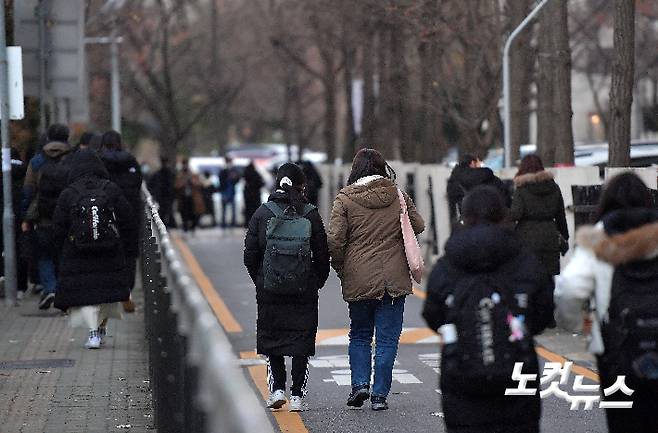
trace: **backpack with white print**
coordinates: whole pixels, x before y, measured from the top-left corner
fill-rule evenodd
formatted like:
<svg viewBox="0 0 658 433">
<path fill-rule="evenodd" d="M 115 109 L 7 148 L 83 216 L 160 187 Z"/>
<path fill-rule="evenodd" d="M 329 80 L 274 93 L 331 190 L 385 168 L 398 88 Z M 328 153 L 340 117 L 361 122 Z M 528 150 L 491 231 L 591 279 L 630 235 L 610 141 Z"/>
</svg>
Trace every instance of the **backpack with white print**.
<svg viewBox="0 0 658 433">
<path fill-rule="evenodd" d="M 114 249 L 118 246 L 120 238 L 115 215 L 111 201 L 105 189 L 109 183 L 107 179 L 91 185 L 85 183 L 71 185 L 79 195 L 71 211 L 71 226 L 69 234 L 69 239 L 77 249 L 82 251 L 97 252 Z"/>
<path fill-rule="evenodd" d="M 525 325 L 528 306 L 527 294 L 517 290 L 513 290 L 486 274 L 465 275 L 459 279 L 453 292 L 445 300 L 448 311 L 447 318 L 449 326 L 454 326 L 456 333 L 456 341 L 447 341 L 443 348 L 441 369 L 442 386 L 448 386 L 465 394 L 503 396 L 505 388 L 515 388 L 514 382 L 511 377 L 515 362 L 523 362 L 529 367 L 536 362 L 533 340 Z"/>
</svg>

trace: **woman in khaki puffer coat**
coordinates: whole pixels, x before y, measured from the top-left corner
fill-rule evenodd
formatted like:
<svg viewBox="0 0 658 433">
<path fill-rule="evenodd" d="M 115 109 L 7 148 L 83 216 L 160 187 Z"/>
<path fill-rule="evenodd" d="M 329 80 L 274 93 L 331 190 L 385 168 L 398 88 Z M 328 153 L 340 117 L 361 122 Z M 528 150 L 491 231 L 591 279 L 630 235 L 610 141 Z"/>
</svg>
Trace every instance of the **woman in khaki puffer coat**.
<svg viewBox="0 0 658 433">
<path fill-rule="evenodd" d="M 350 339 L 349 348 L 352 388 L 347 404 L 353 407 L 361 407 L 364 401 L 371 397 L 372 410 L 384 410 L 388 408 L 386 399 L 391 387 L 393 363 L 397 354 L 398 343 L 401 332 L 405 297 L 412 293 L 412 284 L 405 254 L 400 221 L 401 208 L 396 185 L 392 182 L 393 173 L 381 154 L 374 149 L 362 149 L 355 157 L 347 186 L 340 191 L 334 203 L 328 235 L 329 248 L 333 266 L 341 281 L 343 297 L 349 306 L 350 324 Z M 411 223 L 416 233 L 424 231 L 424 223 L 409 196 L 403 193 L 405 198 Z M 371 341 L 376 328 L 376 344 L 374 385 L 370 394 L 371 360 Z"/>
</svg>

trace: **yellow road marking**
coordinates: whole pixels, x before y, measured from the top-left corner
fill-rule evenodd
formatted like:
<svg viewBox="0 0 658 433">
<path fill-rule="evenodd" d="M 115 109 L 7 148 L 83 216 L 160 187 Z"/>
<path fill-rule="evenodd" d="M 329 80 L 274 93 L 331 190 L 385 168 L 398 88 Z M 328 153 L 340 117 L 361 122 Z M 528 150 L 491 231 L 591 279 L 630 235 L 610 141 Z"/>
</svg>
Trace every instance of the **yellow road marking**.
<svg viewBox="0 0 658 433">
<path fill-rule="evenodd" d="M 537 354 L 541 357 L 551 362 L 558 362 L 562 364 L 568 361 L 567 359 L 562 356 L 555 353 L 543 347 L 539 346 L 536 349 Z M 578 375 L 581 375 L 595 382 L 599 382 L 599 375 L 596 373 L 582 366 L 578 365 L 575 362 L 571 370 Z"/>
<path fill-rule="evenodd" d="M 187 245 L 178 235 L 172 233 L 171 237 L 180 252 L 188 267 L 193 277 L 200 288 L 220 323 L 227 333 L 239 333 L 243 331 L 242 327 L 235 318 L 220 296 L 210 280 L 203 271 L 200 265 Z"/>
<path fill-rule="evenodd" d="M 271 412 L 273 415 L 282 433 L 309 433 L 303 422 L 299 413 L 288 411 L 288 403 L 280 409 Z M 247 367 L 252 378 L 265 401 L 269 396 L 269 391 L 267 385 L 267 367 L 264 365 L 258 365 Z M 239 356 L 243 359 L 252 359 L 257 358 L 256 352 L 241 352 Z"/>
<path fill-rule="evenodd" d="M 413 295 L 423 300 L 425 300 L 427 296 L 426 292 L 415 287 L 413 287 Z"/>
</svg>

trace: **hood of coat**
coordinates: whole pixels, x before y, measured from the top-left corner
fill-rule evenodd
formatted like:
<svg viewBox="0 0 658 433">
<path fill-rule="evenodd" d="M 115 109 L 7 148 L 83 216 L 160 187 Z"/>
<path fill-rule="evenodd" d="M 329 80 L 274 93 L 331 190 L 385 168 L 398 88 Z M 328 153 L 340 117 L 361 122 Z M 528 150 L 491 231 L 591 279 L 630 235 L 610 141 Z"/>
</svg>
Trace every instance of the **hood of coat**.
<svg viewBox="0 0 658 433">
<path fill-rule="evenodd" d="M 541 196 L 551 194 L 555 189 L 554 175 L 547 171 L 541 171 L 539 172 L 526 174 L 514 178 L 514 183 L 517 188 L 522 188 L 526 189 L 533 194 Z"/>
<path fill-rule="evenodd" d="M 450 237 L 445 246 L 446 258 L 456 267 L 469 272 L 487 272 L 495 270 L 518 255 L 521 249 L 519 241 L 509 227 L 496 225 L 483 224 L 458 230 Z"/>
<path fill-rule="evenodd" d="M 48 157 L 53 158 L 57 158 L 71 151 L 71 147 L 68 143 L 56 141 L 53 141 L 48 143 L 43 147 L 43 151 Z"/>
<path fill-rule="evenodd" d="M 658 257 L 658 212 L 650 209 L 628 209 L 611 212 L 603 218 L 603 226 L 586 226 L 579 229 L 576 235 L 576 241 L 579 246 L 592 250 L 599 259 L 616 266 L 622 264 L 651 259 Z"/>
<path fill-rule="evenodd" d="M 109 179 L 109 174 L 103 163 L 97 155 L 92 150 L 84 150 L 76 153 L 71 157 L 70 165 L 71 169 L 69 175 L 69 183 L 72 183 L 84 177 L 96 177 L 104 179 Z"/>
<path fill-rule="evenodd" d="M 340 193 L 346 195 L 349 199 L 366 208 L 371 209 L 377 209 L 389 207 L 395 201 L 399 200 L 398 196 L 397 187 L 390 179 L 382 178 L 370 182 L 364 185 L 352 184 L 342 189 Z"/>
<path fill-rule="evenodd" d="M 453 169 L 450 178 L 451 180 L 457 182 L 463 186 L 466 190 L 470 190 L 476 186 L 488 183 L 494 181 L 495 175 L 491 169 L 486 167 L 473 168 L 469 167 L 462 167 L 458 166 Z"/>
</svg>

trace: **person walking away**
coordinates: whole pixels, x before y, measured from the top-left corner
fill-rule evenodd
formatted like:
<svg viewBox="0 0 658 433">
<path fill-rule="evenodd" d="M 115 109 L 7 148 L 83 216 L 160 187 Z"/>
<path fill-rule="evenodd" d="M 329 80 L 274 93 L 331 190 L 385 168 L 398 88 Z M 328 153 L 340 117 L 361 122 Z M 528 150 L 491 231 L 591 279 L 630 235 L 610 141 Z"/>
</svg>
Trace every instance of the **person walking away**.
<svg viewBox="0 0 658 433">
<path fill-rule="evenodd" d="M 347 402 L 347 406 L 360 407 L 370 397 L 372 410 L 388 410 L 387 398 L 392 384 L 392 372 L 403 324 L 403 313 L 406 296 L 413 293 L 409 267 L 406 258 L 400 221 L 401 205 L 397 187 L 394 183 L 395 174 L 379 152 L 373 149 L 362 149 L 355 156 L 347 186 L 338 193 L 333 205 L 328 238 L 332 264 L 341 281 L 343 298 L 348 303 L 350 320 L 349 351 L 352 390 Z M 412 227 L 417 235 L 424 230 L 424 223 L 409 196 L 403 193 Z M 371 391 L 372 343 L 373 333 L 377 342 L 374 359 L 374 383 Z"/>
<path fill-rule="evenodd" d="M 516 362 L 523 362 L 523 373 L 537 374 L 539 369 L 533 336 L 542 332 L 553 319 L 552 283 L 534 256 L 526 254 L 511 225 L 506 223 L 506 206 L 497 189 L 489 186 L 478 186 L 467 194 L 462 205 L 464 228 L 452 234 L 445 246 L 445 255 L 441 257 L 433 269 L 428 282 L 427 295 L 422 314 L 430 328 L 442 335 L 440 378 L 442 409 L 448 433 L 466 432 L 471 433 L 539 433 L 541 406 L 539 396 L 505 396 L 505 388 L 517 388 L 511 377 Z"/>
<path fill-rule="evenodd" d="M 631 409 L 605 408 L 609 432 L 653 433 L 658 431 L 658 345 L 658 213 L 653 206 L 650 192 L 638 176 L 631 173 L 624 173 L 610 179 L 603 189 L 595 226 L 582 226 L 576 234 L 577 245 L 571 260 L 556 281 L 555 295 L 558 325 L 570 330 L 582 330 L 585 314 L 589 335 L 588 350 L 596 356 L 603 401 L 633 402 Z M 630 396 L 615 385 L 620 376 L 625 376 L 625 385 L 634 392 Z M 587 303 L 593 311 L 585 313 L 582 307 Z M 614 391 L 609 396 L 602 392 L 612 387 Z"/>
<path fill-rule="evenodd" d="M 182 163 L 181 169 L 176 178 L 175 183 L 175 187 L 179 211 L 182 219 L 184 232 L 194 231 L 198 224 L 200 218 L 205 212 L 201 182 L 198 176 L 190 171 L 189 166 L 189 162 L 186 158 Z"/>
<path fill-rule="evenodd" d="M 56 262 L 57 256 L 53 242 L 52 221 L 54 211 L 60 194 L 67 186 L 69 167 L 66 159 L 71 149 L 68 143 L 69 131 L 67 125 L 55 124 L 49 127 L 47 134 L 47 142 L 40 153 L 33 157 L 28 166 L 23 189 L 23 205 L 24 219 L 21 228 L 24 233 L 34 229 L 35 249 L 38 255 L 36 259 L 39 273 L 39 278 L 43 288 L 39 304 L 39 309 L 48 309 L 52 304 L 57 286 L 56 273 Z"/>
<path fill-rule="evenodd" d="M 222 228 L 227 228 L 226 213 L 229 206 L 231 209 L 231 227 L 236 227 L 236 211 L 235 204 L 236 186 L 240 179 L 240 174 L 234 166 L 231 157 L 226 157 L 226 167 L 220 171 L 219 180 L 220 184 L 219 189 L 222 199 Z"/>
<path fill-rule="evenodd" d="M 261 205 L 261 190 L 265 184 L 263 179 L 256 169 L 252 160 L 249 165 L 245 168 L 243 176 L 245 184 L 244 187 L 243 195 L 245 207 L 244 211 L 245 223 L 245 227 L 248 227 L 250 221 L 253 215 Z"/>
<path fill-rule="evenodd" d="M 173 216 L 173 206 L 176 194 L 175 185 L 175 180 L 176 176 L 169 166 L 169 159 L 163 156 L 160 160 L 160 169 L 154 173 L 148 181 L 148 188 L 159 206 L 159 213 L 164 224 L 169 228 L 176 228 L 176 222 Z"/>
<path fill-rule="evenodd" d="M 111 130 L 103 134 L 101 141 L 100 158 L 109 174 L 109 179 L 120 188 L 124 196 L 131 206 L 133 215 L 137 218 L 143 210 L 143 204 L 141 196 L 142 174 L 141 167 L 133 155 L 123 148 L 121 135 L 117 131 Z M 130 282 L 129 286 L 131 293 L 134 289 L 139 251 L 139 235 L 125 244 L 126 248 L 124 252 L 126 256 Z M 124 312 L 131 313 L 135 311 L 135 305 L 131 297 L 123 303 Z"/>
<path fill-rule="evenodd" d="M 212 179 L 211 173 L 208 171 L 203 172 L 203 178 L 201 178 L 204 203 L 206 214 L 209 214 L 211 218 L 211 226 L 214 227 L 217 225 L 213 196 L 217 189 Z"/>
<path fill-rule="evenodd" d="M 59 197 L 53 219 L 55 243 L 60 253 L 58 288 L 54 303 L 56 308 L 70 311 L 71 326 L 88 328 L 89 333 L 85 348 L 99 349 L 106 335 L 107 319 L 121 319 L 120 303 L 130 297 L 131 272 L 128 267 L 125 251 L 130 249 L 138 233 L 137 221 L 127 200 L 118 186 L 109 180 L 109 175 L 102 162 L 91 150 L 77 152 L 72 158 L 72 168 L 69 178 L 70 185 Z"/>
<path fill-rule="evenodd" d="M 516 222 L 516 233 L 526 247 L 535 255 L 549 275 L 556 275 L 560 273 L 560 253 L 567 253 L 569 234 L 566 220 L 564 203 L 559 186 L 555 183 L 552 173 L 545 171 L 541 160 L 536 154 L 526 155 L 522 160 L 514 180 L 515 187 L 510 214 L 510 219 Z"/>
<path fill-rule="evenodd" d="M 482 161 L 478 158 L 471 155 L 464 155 L 458 164 L 452 171 L 447 183 L 447 193 L 449 204 L 449 210 L 453 228 L 459 225 L 461 213 L 461 204 L 464 197 L 470 190 L 480 185 L 489 185 L 497 188 L 505 200 L 506 205 L 509 207 L 510 203 L 510 195 L 508 189 L 505 185 L 493 172 L 490 168 L 482 167 Z"/>
<path fill-rule="evenodd" d="M 258 314 L 256 327 L 257 331 L 257 353 L 267 357 L 269 394 L 267 406 L 277 410 L 285 405 L 286 375 L 285 356 L 292 357 L 292 382 L 289 411 L 302 411 L 307 406 L 304 402 L 308 379 L 308 357 L 315 355 L 315 342 L 318 324 L 318 290 L 324 286 L 329 273 L 329 258 L 326 235 L 322 220 L 316 207 L 307 203 L 303 195 L 305 180 L 302 170 L 294 164 L 286 163 L 279 169 L 276 181 L 277 188 L 270 196 L 268 202 L 258 208 L 250 221 L 245 240 L 244 263 L 256 287 L 256 294 Z M 296 251 L 298 254 L 289 254 L 285 251 Z"/>
<path fill-rule="evenodd" d="M 312 162 L 304 159 L 301 163 L 303 170 L 307 180 L 306 195 L 310 203 L 316 206 L 318 205 L 319 195 L 319 191 L 323 185 L 322 179 L 320 175 Z"/>
<path fill-rule="evenodd" d="M 25 179 L 27 168 L 26 164 L 21 160 L 19 152 L 15 148 L 11 148 L 11 170 L 12 192 L 12 203 L 14 214 L 15 246 L 16 258 L 17 286 L 17 298 L 19 301 L 23 299 L 27 290 L 28 276 L 29 271 L 28 266 L 28 260 L 23 250 L 22 245 L 23 244 L 21 226 L 22 219 L 21 204 L 24 179 Z M 3 173 L 0 173 L 0 215 L 4 213 L 3 180 Z M 0 229 L 0 245 L 4 246 L 3 232 Z M 0 272 L 4 279 L 4 264 Z"/>
<path fill-rule="evenodd" d="M 101 140 L 101 137 L 95 133 L 90 131 L 86 131 L 79 137 L 78 145 L 74 148 L 73 152 L 90 149 L 93 143 Z M 95 151 L 97 150 L 99 149 L 95 149 Z"/>
</svg>

